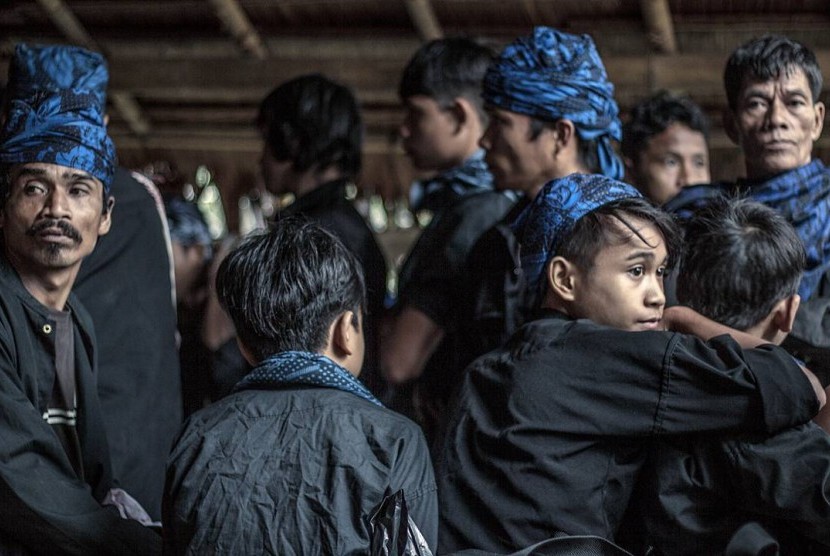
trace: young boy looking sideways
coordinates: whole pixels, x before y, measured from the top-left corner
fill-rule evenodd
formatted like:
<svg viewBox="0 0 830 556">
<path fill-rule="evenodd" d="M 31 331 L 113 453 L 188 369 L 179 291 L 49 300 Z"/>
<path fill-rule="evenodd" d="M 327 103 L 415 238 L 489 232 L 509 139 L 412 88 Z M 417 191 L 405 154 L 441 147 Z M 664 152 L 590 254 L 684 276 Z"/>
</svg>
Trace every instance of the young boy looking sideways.
<svg viewBox="0 0 830 556">
<path fill-rule="evenodd" d="M 773 431 L 804 422 L 815 414 L 824 397 L 817 381 L 806 380 L 801 368 L 781 349 L 771 345 L 745 350 L 728 335 L 715 336 L 728 329 L 679 309 L 667 323 L 664 313 L 663 277 L 678 251 L 679 237 L 671 217 L 640 197 L 631 186 L 603 176 L 574 174 L 548 183 L 516 224 L 522 247 L 522 265 L 529 285 L 543 292 L 542 317 L 523 326 L 504 347 L 479 359 L 467 371 L 456 416 L 449 429 L 439 481 L 440 501 L 439 552 L 473 548 L 501 552 L 519 549 L 558 534 L 591 534 L 613 539 L 629 499 L 636 474 L 644 462 L 648 437 L 692 432 Z M 700 333 L 707 341 L 661 329 L 677 325 Z"/>
</svg>

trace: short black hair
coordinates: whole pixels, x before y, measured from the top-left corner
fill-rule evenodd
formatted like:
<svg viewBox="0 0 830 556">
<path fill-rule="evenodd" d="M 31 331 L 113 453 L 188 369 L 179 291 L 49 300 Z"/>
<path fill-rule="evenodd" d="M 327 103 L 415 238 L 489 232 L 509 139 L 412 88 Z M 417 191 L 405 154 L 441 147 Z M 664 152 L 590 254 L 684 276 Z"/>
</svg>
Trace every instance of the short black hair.
<svg viewBox="0 0 830 556">
<path fill-rule="evenodd" d="M 473 103 L 484 123 L 486 119 L 481 94 L 483 80 L 488 67 L 495 57 L 495 51 L 469 38 L 461 37 L 450 37 L 430 41 L 419 48 L 405 68 L 398 89 L 400 98 L 404 100 L 414 95 L 424 95 L 430 97 L 445 108 L 457 97 L 463 97 Z"/>
<path fill-rule="evenodd" d="M 577 142 L 577 155 L 581 164 L 584 166 L 588 173 L 602 174 L 602 169 L 599 162 L 598 147 L 597 141 L 593 139 L 590 140 L 579 137 L 578 131 L 578 127 L 575 123 L 574 125 L 577 130 L 576 138 Z M 552 129 L 559 120 L 550 121 L 531 116 L 530 115 L 529 128 L 530 139 L 535 141 L 544 129 Z"/>
<path fill-rule="evenodd" d="M 318 352 L 326 346 L 329 327 L 336 317 L 348 310 L 360 315 L 365 305 L 365 286 L 362 266 L 338 238 L 318 224 L 295 215 L 276 219 L 269 232 L 247 238 L 227 256 L 218 269 L 216 287 L 219 300 L 233 321 L 240 340 L 258 361 L 280 352 L 292 350 Z"/>
<path fill-rule="evenodd" d="M 205 249 L 205 257 L 208 262 L 212 258 L 213 242 L 209 227 L 197 203 L 187 200 L 180 195 L 163 195 L 163 201 L 171 240 L 185 247 L 200 245 Z"/>
<path fill-rule="evenodd" d="M 697 214 L 687 225 L 686 246 L 677 283 L 677 299 L 712 320 L 739 330 L 746 330 L 764 319 L 778 302 L 793 295 L 797 292 L 805 264 L 805 251 L 799 236 L 783 216 L 771 208 L 746 198 L 734 199 L 720 198 Z"/>
<path fill-rule="evenodd" d="M 645 242 L 643 238 L 636 230 L 630 220 L 634 218 L 643 220 L 655 226 L 662 235 L 668 254 L 667 269 L 673 268 L 681 251 L 683 242 L 682 233 L 673 217 L 644 198 L 638 197 L 630 197 L 610 202 L 588 213 L 578 220 L 571 231 L 561 239 L 557 247 L 555 255 L 561 256 L 571 262 L 584 271 L 589 271 L 595 263 L 599 251 L 607 246 L 628 242 L 634 234 Z"/>
<path fill-rule="evenodd" d="M 709 139 L 709 122 L 702 109 L 687 96 L 674 94 L 665 90 L 661 90 L 634 106 L 631 112 L 630 117 L 623 127 L 623 136 L 621 144 L 621 150 L 623 155 L 636 162 L 640 154 L 647 146 L 649 140 L 656 135 L 660 134 L 673 124 L 679 123 L 703 135 L 708 145 Z"/>
<path fill-rule="evenodd" d="M 823 80 L 821 71 L 814 52 L 803 44 L 781 35 L 768 34 L 750 41 L 737 48 L 729 57 L 724 72 L 724 84 L 729 106 L 734 111 L 737 107 L 740 93 L 746 79 L 750 78 L 765 81 L 778 78 L 783 74 L 787 75 L 797 69 L 801 69 L 806 76 L 811 90 L 813 103 L 818 102 Z"/>
<path fill-rule="evenodd" d="M 301 172 L 317 167 L 322 169 L 334 165 L 347 177 L 354 177 L 359 173 L 361 165 L 361 151 L 363 132 L 359 108 L 355 98 L 349 89 L 319 74 L 311 74 L 295 78 L 274 89 L 260 104 L 257 121 L 266 143 L 277 160 L 292 162 L 294 170 Z"/>
</svg>

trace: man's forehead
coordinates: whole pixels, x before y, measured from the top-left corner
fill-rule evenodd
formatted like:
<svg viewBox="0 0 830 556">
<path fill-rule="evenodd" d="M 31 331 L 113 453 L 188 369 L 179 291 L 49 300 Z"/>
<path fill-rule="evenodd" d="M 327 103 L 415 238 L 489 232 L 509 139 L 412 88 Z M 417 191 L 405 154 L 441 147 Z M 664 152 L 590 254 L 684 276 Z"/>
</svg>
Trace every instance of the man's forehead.
<svg viewBox="0 0 830 556">
<path fill-rule="evenodd" d="M 791 65 L 784 68 L 776 75 L 768 78 L 760 77 L 754 74 L 750 73 L 746 75 L 743 81 L 741 92 L 742 96 L 761 90 L 772 88 L 777 86 L 781 86 L 787 91 L 799 91 L 812 97 L 812 93 L 808 78 L 804 70 L 800 67 L 796 65 Z"/>
<path fill-rule="evenodd" d="M 11 171 L 12 178 L 22 175 L 31 175 L 52 177 L 67 181 L 69 180 L 88 179 L 100 184 L 99 180 L 86 171 L 51 163 L 46 163 L 37 162 L 33 163 L 27 163 L 14 166 Z"/>
</svg>

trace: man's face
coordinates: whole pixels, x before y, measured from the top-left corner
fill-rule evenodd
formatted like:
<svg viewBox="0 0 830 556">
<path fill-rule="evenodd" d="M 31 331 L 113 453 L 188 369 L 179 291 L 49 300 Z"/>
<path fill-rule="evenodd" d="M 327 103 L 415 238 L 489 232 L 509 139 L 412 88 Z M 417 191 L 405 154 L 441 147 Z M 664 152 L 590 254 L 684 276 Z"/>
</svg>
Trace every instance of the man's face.
<svg viewBox="0 0 830 556">
<path fill-rule="evenodd" d="M 454 167 L 460 163 L 454 138 L 458 127 L 458 121 L 450 109 L 444 108 L 433 98 L 425 95 L 413 95 L 404 100 L 405 116 L 399 130 L 405 152 L 410 158 L 414 167 L 424 171 L 442 171 Z"/>
<path fill-rule="evenodd" d="M 639 238 L 618 221 L 615 226 L 631 236 L 627 241 L 618 244 L 614 242 L 601 249 L 597 254 L 592 268 L 585 270 L 577 269 L 574 280 L 574 317 L 589 319 L 596 323 L 628 331 L 661 330 L 661 320 L 665 302 L 663 283 L 668 254 L 662 235 L 653 224 L 636 218 L 628 218 L 629 222 L 643 239 Z"/>
<path fill-rule="evenodd" d="M 681 123 L 673 123 L 662 132 L 650 138 L 645 147 L 640 153 L 633 168 L 636 184 L 643 194 L 657 204 L 662 205 L 677 195 L 684 186 L 710 182 L 708 147 L 704 135 Z"/>
<path fill-rule="evenodd" d="M 83 258 L 92 252 L 99 236 L 108 233 L 111 223 L 109 209 L 104 213 L 103 184 L 97 179 L 83 171 L 53 164 L 39 163 L 30 163 L 17 166 L 11 169 L 9 192 L 0 217 L 0 225 L 4 231 L 6 253 L 20 274 L 33 273 L 79 267 Z"/>
<path fill-rule="evenodd" d="M 756 179 L 765 178 L 803 166 L 810 162 L 813 143 L 821 134 L 824 115 L 824 104 L 814 101 L 806 75 L 799 67 L 783 73 L 777 78 L 766 81 L 746 79 L 738 98 L 736 108 L 727 124 L 727 130 L 734 141 L 742 148 L 746 163 L 747 177 Z"/>
<path fill-rule="evenodd" d="M 550 132 L 543 131 L 536 139 L 531 139 L 531 117 L 492 107 L 487 108 L 490 119 L 489 124 L 479 143 L 486 151 L 485 159 L 493 175 L 496 188 L 503 190 L 513 190 L 527 192 L 535 190 L 548 180 L 554 165 L 553 154 L 554 148 Z"/>
</svg>

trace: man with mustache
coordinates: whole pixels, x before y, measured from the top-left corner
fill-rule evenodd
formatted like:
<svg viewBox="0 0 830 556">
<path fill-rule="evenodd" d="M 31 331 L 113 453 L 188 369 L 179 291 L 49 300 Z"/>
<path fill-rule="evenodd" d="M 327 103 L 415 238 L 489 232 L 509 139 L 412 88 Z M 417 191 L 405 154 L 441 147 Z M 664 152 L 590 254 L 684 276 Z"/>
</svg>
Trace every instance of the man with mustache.
<svg viewBox="0 0 830 556">
<path fill-rule="evenodd" d="M 791 332 L 783 346 L 801 359 L 826 383 L 830 378 L 830 329 L 828 325 L 830 313 L 830 172 L 818 158 L 812 159 L 812 149 L 821 134 L 826 108 L 818 99 L 822 88 L 822 75 L 814 53 L 804 45 L 783 36 L 768 35 L 743 44 L 731 54 L 724 72 L 724 82 L 729 107 L 724 118 L 727 134 L 743 150 L 747 177 L 736 184 L 739 191 L 779 212 L 794 226 L 806 249 L 807 263 L 798 291 L 802 301 Z"/>
<path fill-rule="evenodd" d="M 75 48 L 75 55 L 54 59 L 43 48 L 18 45 L 12 59 L 0 133 L 0 231 L 2 239 L 0 254 L 0 540 L 0 552 L 67 554 L 159 554 L 161 545 L 158 535 L 125 515 L 148 516 L 124 491 L 113 489 L 108 447 L 96 390 L 96 341 L 90 317 L 71 291 L 84 257 L 91 253 L 99 237 L 109 231 L 114 200 L 110 193 L 115 163 L 114 147 L 104 128 L 104 98 L 73 80 L 80 74 L 92 81 L 106 81 L 106 66 L 101 55 Z M 64 83 L 46 77 L 55 66 L 60 66 Z"/>
</svg>

